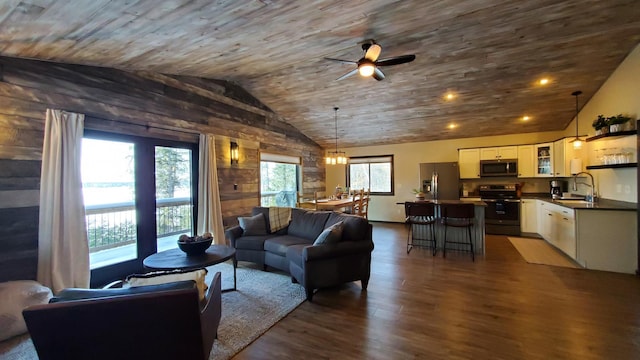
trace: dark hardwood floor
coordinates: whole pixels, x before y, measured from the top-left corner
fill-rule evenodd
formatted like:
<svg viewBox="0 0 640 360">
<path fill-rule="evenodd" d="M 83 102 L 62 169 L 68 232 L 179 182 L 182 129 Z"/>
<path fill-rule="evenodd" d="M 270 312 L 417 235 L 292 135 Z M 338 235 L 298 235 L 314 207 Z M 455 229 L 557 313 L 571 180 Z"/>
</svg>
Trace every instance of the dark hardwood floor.
<svg viewBox="0 0 640 360">
<path fill-rule="evenodd" d="M 406 230 L 402 224 L 374 223 L 374 249 L 369 290 L 361 293 L 359 281 L 338 288 L 321 290 L 314 297 L 313 303 L 305 302 L 240 353 L 233 359 L 587 359 L 640 359 L 640 279 L 631 275 L 529 264 L 524 261 L 505 236 L 487 236 L 486 255 L 477 257 L 474 263 L 468 254 L 448 252 L 445 260 L 440 252 L 434 258 L 428 249 L 413 249 L 410 255 L 406 254 Z"/>
</svg>

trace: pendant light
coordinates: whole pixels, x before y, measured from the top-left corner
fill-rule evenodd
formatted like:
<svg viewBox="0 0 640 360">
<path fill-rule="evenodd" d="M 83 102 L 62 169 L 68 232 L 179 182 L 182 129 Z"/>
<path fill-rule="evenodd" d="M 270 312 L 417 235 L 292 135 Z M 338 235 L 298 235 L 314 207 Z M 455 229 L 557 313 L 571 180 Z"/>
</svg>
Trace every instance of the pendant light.
<svg viewBox="0 0 640 360">
<path fill-rule="evenodd" d="M 328 156 L 325 159 L 326 164 L 329 165 L 343 164 L 347 164 L 347 160 L 345 152 L 342 151 L 338 151 L 338 142 L 337 119 L 337 113 L 339 109 L 338 107 L 334 107 L 335 132 L 335 151 L 330 151 Z"/>
<path fill-rule="evenodd" d="M 578 133 L 579 129 L 578 115 L 579 111 L 578 102 L 578 96 L 582 94 L 582 91 L 578 90 L 574 92 L 570 95 L 575 96 L 576 116 L 575 114 L 576 131 L 576 134 L 574 139 L 570 140 L 570 141 L 573 145 L 574 150 L 575 149 L 581 149 L 582 147 L 582 142 L 583 142 L 579 137 Z"/>
</svg>

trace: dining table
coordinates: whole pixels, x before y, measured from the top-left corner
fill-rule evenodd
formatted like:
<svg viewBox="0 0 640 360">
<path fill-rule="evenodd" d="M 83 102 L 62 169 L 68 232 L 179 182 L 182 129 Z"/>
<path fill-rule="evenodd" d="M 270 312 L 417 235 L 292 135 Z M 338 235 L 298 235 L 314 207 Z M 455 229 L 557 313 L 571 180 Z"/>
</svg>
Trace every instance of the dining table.
<svg viewBox="0 0 640 360">
<path fill-rule="evenodd" d="M 323 199 L 313 200 L 317 210 L 326 210 L 341 211 L 342 209 L 351 208 L 353 205 L 353 197 L 346 197 L 348 198 L 336 199 Z"/>
</svg>

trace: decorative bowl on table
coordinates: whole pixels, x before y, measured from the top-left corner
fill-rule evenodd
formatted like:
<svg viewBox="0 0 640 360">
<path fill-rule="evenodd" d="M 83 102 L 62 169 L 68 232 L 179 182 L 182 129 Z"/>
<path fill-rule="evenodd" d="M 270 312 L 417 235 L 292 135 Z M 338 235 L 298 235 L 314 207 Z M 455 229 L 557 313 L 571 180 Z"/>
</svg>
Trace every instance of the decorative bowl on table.
<svg viewBox="0 0 640 360">
<path fill-rule="evenodd" d="M 212 243 L 213 239 L 212 235 L 210 233 L 206 233 L 201 236 L 194 236 L 192 237 L 185 234 L 181 235 L 177 242 L 180 249 L 185 252 L 187 256 L 195 256 L 204 254 L 207 249 L 209 248 Z"/>
</svg>

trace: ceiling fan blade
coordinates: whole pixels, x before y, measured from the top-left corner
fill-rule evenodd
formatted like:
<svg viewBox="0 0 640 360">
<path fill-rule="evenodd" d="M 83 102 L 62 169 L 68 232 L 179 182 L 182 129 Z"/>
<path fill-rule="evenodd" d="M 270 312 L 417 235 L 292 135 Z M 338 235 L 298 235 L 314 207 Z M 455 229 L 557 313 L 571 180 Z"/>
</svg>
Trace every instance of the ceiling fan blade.
<svg viewBox="0 0 640 360">
<path fill-rule="evenodd" d="M 378 58 L 380 54 L 381 50 L 381 46 L 377 44 L 373 43 L 375 44 L 371 44 L 365 53 L 365 58 L 373 62 L 375 62 Z"/>
<path fill-rule="evenodd" d="M 385 76 L 381 70 L 376 67 L 375 69 L 374 67 L 374 72 L 372 75 L 373 78 L 379 81 L 384 80 L 385 78 Z"/>
<path fill-rule="evenodd" d="M 403 56 L 399 56 L 380 60 L 375 62 L 376 66 L 389 66 L 401 64 L 410 62 L 414 60 L 415 60 L 416 56 L 414 55 L 401 55 Z"/>
<path fill-rule="evenodd" d="M 326 58 L 326 57 L 323 59 L 327 60 L 339 62 L 347 64 L 351 64 L 355 65 L 358 63 L 355 61 L 347 60 L 332 58 Z"/>
<path fill-rule="evenodd" d="M 337 80 L 341 80 L 356 74 L 358 73 L 358 69 L 357 68 L 347 73 L 336 79 Z"/>
</svg>

